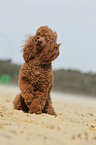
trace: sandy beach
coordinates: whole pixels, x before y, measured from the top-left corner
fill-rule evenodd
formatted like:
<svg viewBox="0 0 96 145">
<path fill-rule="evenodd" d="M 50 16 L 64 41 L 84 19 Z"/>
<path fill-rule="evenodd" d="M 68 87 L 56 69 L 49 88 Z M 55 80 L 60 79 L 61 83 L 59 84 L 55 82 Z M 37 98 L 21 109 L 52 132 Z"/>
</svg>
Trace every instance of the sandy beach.
<svg viewBox="0 0 96 145">
<path fill-rule="evenodd" d="M 12 103 L 15 97 L 19 92 L 20 91 L 18 87 L 6 86 L 1 86 L 0 84 L 0 144 L 5 145 L 35 145 L 96 145 L 96 99 L 94 98 L 88 97 L 81 97 L 77 95 L 73 95 L 71 96 L 67 94 L 53 92 L 52 95 L 53 104 L 55 109 L 57 113 L 57 117 L 56 117 L 49 115 L 44 114 L 38 115 L 25 113 L 21 111 L 15 110 L 13 108 L 13 103 Z"/>
</svg>

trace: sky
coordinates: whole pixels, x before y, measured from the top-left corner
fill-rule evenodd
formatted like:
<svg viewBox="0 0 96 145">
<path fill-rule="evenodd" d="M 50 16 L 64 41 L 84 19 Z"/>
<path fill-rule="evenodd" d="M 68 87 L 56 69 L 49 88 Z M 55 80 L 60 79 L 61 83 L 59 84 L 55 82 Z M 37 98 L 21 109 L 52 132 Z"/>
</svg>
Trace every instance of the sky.
<svg viewBox="0 0 96 145">
<path fill-rule="evenodd" d="M 58 58 L 53 62 L 53 69 L 74 69 L 79 70 L 83 72 L 96 72 L 96 0 L 0 0 L 0 59 L 11 59 L 15 63 L 22 64 L 24 63 L 21 50 L 27 35 L 31 34 L 34 35 L 37 29 L 41 26 L 43 26 L 48 25 L 52 30 L 56 31 L 58 35 L 58 39 L 57 42 L 62 44 L 60 48 L 60 54 Z"/>
</svg>

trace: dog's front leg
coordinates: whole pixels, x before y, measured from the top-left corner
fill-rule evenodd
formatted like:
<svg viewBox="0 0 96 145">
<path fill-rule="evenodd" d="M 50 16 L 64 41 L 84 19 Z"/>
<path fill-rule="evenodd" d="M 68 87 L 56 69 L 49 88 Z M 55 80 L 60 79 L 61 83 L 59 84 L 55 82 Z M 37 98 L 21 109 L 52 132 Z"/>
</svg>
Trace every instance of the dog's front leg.
<svg viewBox="0 0 96 145">
<path fill-rule="evenodd" d="M 46 101 L 45 107 L 43 111 L 43 113 L 46 113 L 51 115 L 55 115 L 56 117 L 56 112 L 55 112 L 53 107 L 52 104 L 51 97 L 49 93 L 48 96 L 48 97 Z"/>
<path fill-rule="evenodd" d="M 45 106 L 48 93 L 46 92 L 36 92 L 34 96 L 34 98 L 31 104 L 30 105 L 29 109 L 29 113 L 41 114 Z"/>
</svg>

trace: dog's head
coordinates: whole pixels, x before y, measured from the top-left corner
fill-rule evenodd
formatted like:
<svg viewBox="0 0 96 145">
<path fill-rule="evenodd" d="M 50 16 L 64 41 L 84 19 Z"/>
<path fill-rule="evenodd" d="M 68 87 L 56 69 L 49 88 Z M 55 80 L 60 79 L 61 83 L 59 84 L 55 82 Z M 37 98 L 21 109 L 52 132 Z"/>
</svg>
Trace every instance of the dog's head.
<svg viewBox="0 0 96 145">
<path fill-rule="evenodd" d="M 60 43 L 59 46 L 56 42 L 57 38 L 57 33 L 52 31 L 48 26 L 41 26 L 38 30 L 37 28 L 36 34 L 34 36 L 30 36 L 25 45 L 23 49 L 23 56 L 25 61 L 29 61 L 30 59 L 34 59 L 34 57 L 38 55 L 39 58 L 40 56 L 40 62 L 41 60 L 42 64 L 47 64 L 54 60 L 55 59 L 56 59 L 59 54 L 59 47 Z"/>
</svg>

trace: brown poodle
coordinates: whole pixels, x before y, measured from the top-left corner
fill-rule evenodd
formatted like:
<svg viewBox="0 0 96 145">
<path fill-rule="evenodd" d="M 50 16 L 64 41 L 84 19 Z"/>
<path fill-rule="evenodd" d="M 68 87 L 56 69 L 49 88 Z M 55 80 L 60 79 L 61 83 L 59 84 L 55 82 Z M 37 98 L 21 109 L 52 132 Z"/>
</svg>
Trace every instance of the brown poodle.
<svg viewBox="0 0 96 145">
<path fill-rule="evenodd" d="M 38 114 L 45 113 L 53 115 L 57 115 L 56 114 L 52 105 L 50 94 L 51 89 L 52 91 L 53 84 L 52 65 L 52 61 L 57 58 L 57 57 L 59 54 L 59 44 L 56 43 L 57 37 L 57 33 L 52 31 L 48 26 L 42 26 L 35 32 L 37 33 L 33 36 L 30 36 L 26 42 L 23 49 L 23 57 L 25 61 L 20 71 L 19 81 L 19 85 L 21 92 L 21 93 L 17 95 L 14 101 L 14 108 L 16 109 L 25 111 L 25 112 Z"/>
</svg>

